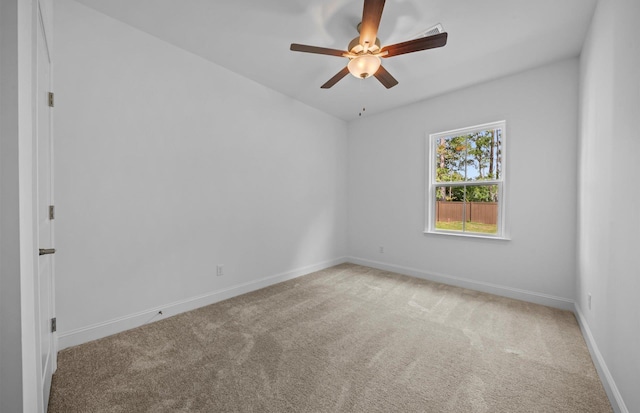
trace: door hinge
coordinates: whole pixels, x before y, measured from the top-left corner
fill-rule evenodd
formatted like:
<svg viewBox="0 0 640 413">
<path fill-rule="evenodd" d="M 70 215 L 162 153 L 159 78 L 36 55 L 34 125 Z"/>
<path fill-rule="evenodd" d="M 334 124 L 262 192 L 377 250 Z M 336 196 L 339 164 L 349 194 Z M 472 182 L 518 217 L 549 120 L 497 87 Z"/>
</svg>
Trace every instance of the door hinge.
<svg viewBox="0 0 640 413">
<path fill-rule="evenodd" d="M 49 208 L 49 219 L 51 220 L 55 219 L 55 207 L 52 205 L 50 205 Z"/>
<path fill-rule="evenodd" d="M 53 92 L 49 92 L 48 95 L 48 103 L 49 107 L 54 107 L 54 94 Z"/>
<path fill-rule="evenodd" d="M 57 331 L 57 322 L 55 317 L 51 319 L 51 331 L 52 333 Z"/>
</svg>

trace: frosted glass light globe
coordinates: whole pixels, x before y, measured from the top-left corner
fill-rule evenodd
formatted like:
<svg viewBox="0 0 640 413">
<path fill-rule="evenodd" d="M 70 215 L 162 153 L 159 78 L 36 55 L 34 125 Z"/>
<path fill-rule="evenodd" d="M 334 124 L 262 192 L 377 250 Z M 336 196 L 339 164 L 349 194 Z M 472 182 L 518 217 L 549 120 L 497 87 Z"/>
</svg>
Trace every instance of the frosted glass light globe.
<svg viewBox="0 0 640 413">
<path fill-rule="evenodd" d="M 358 78 L 364 79 L 369 77 L 376 73 L 379 68 L 381 64 L 381 59 L 376 56 L 368 54 L 364 54 L 362 55 L 351 59 L 348 65 L 349 72 L 354 76 Z"/>
</svg>

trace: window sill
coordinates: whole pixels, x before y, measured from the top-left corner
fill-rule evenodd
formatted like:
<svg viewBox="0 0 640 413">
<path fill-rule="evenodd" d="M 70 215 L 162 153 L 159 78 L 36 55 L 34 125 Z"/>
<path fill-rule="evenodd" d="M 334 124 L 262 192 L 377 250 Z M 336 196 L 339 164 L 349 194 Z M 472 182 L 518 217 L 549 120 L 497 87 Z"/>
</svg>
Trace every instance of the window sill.
<svg viewBox="0 0 640 413">
<path fill-rule="evenodd" d="M 490 235 L 486 235 L 475 233 L 466 233 L 443 231 L 433 231 L 425 230 L 423 233 L 426 235 L 439 235 L 459 237 L 466 238 L 472 238 L 487 239 L 503 241 L 510 241 L 511 239 L 507 237 L 501 236 Z"/>
</svg>

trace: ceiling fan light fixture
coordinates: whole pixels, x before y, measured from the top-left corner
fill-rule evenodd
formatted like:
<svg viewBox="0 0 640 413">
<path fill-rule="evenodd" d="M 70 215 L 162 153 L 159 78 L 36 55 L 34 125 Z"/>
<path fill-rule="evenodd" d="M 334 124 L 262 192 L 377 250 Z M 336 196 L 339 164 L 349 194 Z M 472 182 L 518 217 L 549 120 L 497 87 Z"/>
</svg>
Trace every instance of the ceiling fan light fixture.
<svg viewBox="0 0 640 413">
<path fill-rule="evenodd" d="M 398 81 L 381 65 L 381 57 L 387 58 L 414 52 L 446 46 L 448 36 L 440 24 L 421 33 L 419 38 L 381 47 L 377 34 L 383 11 L 385 0 L 364 0 L 364 4 L 361 22 L 358 26 L 359 36 L 351 40 L 346 51 L 336 49 L 292 43 L 290 47 L 292 51 L 311 53 L 348 58 L 349 62 L 347 66 L 342 68 L 339 72 L 321 86 L 322 89 L 329 89 L 350 73 L 355 77 L 363 79 L 373 76 L 385 87 L 389 89 L 397 85 Z"/>
<path fill-rule="evenodd" d="M 350 60 L 348 64 L 348 69 L 350 73 L 354 76 L 358 78 L 363 79 L 367 78 L 375 74 L 379 68 L 381 64 L 381 59 L 377 56 L 370 54 L 364 54 L 356 57 Z"/>
</svg>

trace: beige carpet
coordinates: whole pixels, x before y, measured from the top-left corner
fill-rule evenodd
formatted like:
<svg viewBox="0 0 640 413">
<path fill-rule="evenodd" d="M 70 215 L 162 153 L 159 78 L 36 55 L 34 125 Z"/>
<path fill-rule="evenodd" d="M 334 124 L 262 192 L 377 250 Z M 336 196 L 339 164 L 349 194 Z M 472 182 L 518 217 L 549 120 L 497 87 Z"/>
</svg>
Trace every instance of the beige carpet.
<svg viewBox="0 0 640 413">
<path fill-rule="evenodd" d="M 593 365 L 573 313 L 448 286 L 355 265 L 345 264 L 60 352 L 48 412 L 502 412 L 611 412 L 611 408 Z"/>
</svg>

